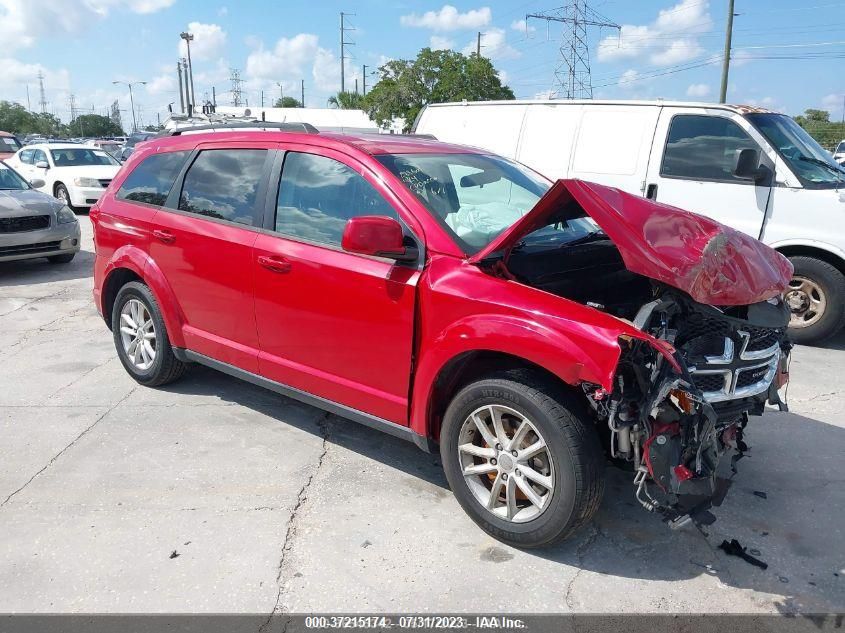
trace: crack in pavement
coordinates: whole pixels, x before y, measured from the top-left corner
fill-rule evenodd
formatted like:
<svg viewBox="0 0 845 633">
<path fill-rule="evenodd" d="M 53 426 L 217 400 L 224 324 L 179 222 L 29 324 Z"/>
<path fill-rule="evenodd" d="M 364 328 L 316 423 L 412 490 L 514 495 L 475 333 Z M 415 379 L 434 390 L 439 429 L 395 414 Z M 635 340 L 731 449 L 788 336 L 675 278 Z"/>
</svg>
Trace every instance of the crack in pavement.
<svg viewBox="0 0 845 633">
<path fill-rule="evenodd" d="M 47 398 L 47 402 L 59 395 L 63 391 L 73 386 L 96 370 L 116 360 L 119 360 L 117 356 L 113 356 L 105 361 L 96 365 L 90 369 L 77 376 L 64 386 L 60 387 L 49 396 Z"/>
<path fill-rule="evenodd" d="M 325 413 L 315 422 L 321 430 L 323 435 L 321 450 L 316 466 L 299 491 L 296 502 L 291 510 L 283 543 L 276 580 L 278 591 L 274 605 L 266 621 L 258 628 L 258 633 L 265 633 L 280 605 L 282 597 L 282 577 L 286 556 L 292 547 L 296 531 L 296 521 L 299 511 L 307 499 L 308 491 L 314 479 L 320 470 L 328 451 L 330 413 Z M 287 621 L 282 629 L 287 628 Z"/>
<path fill-rule="evenodd" d="M 124 396 L 101 415 L 90 425 L 80 433 L 68 444 L 49 460 L 49 462 L 34 474 L 20 487 L 7 496 L 0 504 L 0 509 L 4 506 L 16 495 L 22 491 L 40 475 L 47 470 L 50 466 L 83 437 L 87 434 L 101 421 L 135 392 L 139 385 L 135 385 Z"/>
<path fill-rule="evenodd" d="M 591 548 L 595 543 L 600 535 L 600 531 L 594 522 L 591 522 L 592 532 L 589 536 L 576 550 L 576 557 L 577 571 L 567 585 L 564 597 L 564 602 L 572 613 L 572 606 L 570 602 L 570 597 L 576 581 L 583 571 L 583 562 L 585 558 L 587 550 Z"/>
</svg>

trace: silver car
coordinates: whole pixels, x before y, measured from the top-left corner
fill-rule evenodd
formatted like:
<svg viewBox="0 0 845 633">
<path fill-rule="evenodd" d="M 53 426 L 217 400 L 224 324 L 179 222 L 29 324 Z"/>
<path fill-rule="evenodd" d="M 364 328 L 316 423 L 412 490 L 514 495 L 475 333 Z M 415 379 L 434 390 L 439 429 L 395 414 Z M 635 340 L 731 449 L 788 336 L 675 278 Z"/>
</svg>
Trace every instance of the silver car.
<svg viewBox="0 0 845 633">
<path fill-rule="evenodd" d="M 80 228 L 76 216 L 65 204 L 49 195 L 33 189 L 45 183 L 35 180 L 28 182 L 6 163 L 0 160 L 0 262 L 15 260 L 45 257 L 52 263 L 69 263 L 80 249 Z"/>
</svg>

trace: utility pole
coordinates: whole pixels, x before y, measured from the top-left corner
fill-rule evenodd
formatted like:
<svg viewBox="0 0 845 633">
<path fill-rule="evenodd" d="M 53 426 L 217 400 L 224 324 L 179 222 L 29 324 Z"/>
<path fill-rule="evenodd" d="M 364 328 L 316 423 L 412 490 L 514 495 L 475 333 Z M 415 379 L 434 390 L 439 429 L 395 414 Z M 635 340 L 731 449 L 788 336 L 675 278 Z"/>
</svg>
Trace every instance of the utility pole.
<svg viewBox="0 0 845 633">
<path fill-rule="evenodd" d="M 481 44 L 482 32 L 478 32 L 477 35 L 477 41 L 476 54 L 478 58 L 480 58 Z"/>
<path fill-rule="evenodd" d="M 566 99 L 592 98 L 592 90 L 587 27 L 614 28 L 621 34 L 621 26 L 587 6 L 586 0 L 571 0 L 569 4 L 561 8 L 533 14 L 526 14 L 526 23 L 531 18 L 545 20 L 548 24 L 555 22 L 571 26 L 571 32 L 564 36 L 560 48 L 561 63 L 555 71 L 555 77 Z"/>
<path fill-rule="evenodd" d="M 186 32 L 180 33 L 180 38 L 186 41 L 188 65 L 187 74 L 189 78 L 190 91 L 189 110 L 188 114 L 193 116 L 193 109 L 195 105 L 195 95 L 193 79 L 192 66 L 190 48 L 190 41 L 193 41 L 194 37 L 192 33 Z"/>
<path fill-rule="evenodd" d="M 40 93 L 40 102 L 39 102 L 41 113 L 44 114 L 47 112 L 47 104 L 44 85 L 44 77 L 43 72 L 39 71 L 37 77 L 39 81 Z"/>
<path fill-rule="evenodd" d="M 341 75 L 341 92 L 345 92 L 345 64 L 346 58 L 345 47 L 354 45 L 354 42 L 347 41 L 345 35 L 347 31 L 355 31 L 354 27 L 345 27 L 345 16 L 353 16 L 356 14 L 340 12 L 340 53 Z"/>
<path fill-rule="evenodd" d="M 725 44 L 723 60 L 720 95 L 720 103 L 725 103 L 727 91 L 732 41 L 732 33 L 734 13 L 734 0 L 728 0 L 728 13 L 726 27 Z"/>
<path fill-rule="evenodd" d="M 238 69 L 231 69 L 231 75 L 230 75 L 232 99 L 232 106 L 239 107 L 242 105 L 242 82 L 239 71 Z"/>
<path fill-rule="evenodd" d="M 282 82 L 276 82 L 276 84 L 279 88 L 280 92 L 280 107 L 282 107 L 282 102 L 284 98 L 283 90 L 283 86 Z"/>
<path fill-rule="evenodd" d="M 358 80 L 356 76 L 355 81 L 355 94 L 358 94 Z"/>
<path fill-rule="evenodd" d="M 184 114 L 185 112 L 185 106 L 183 90 L 182 71 L 182 67 L 181 60 L 177 60 L 177 66 L 178 80 L 179 90 L 180 108 L 180 112 Z"/>
<path fill-rule="evenodd" d="M 27 104 L 27 110 L 31 112 L 31 106 L 29 88 L 28 84 L 26 84 Z"/>
<path fill-rule="evenodd" d="M 136 112 L 135 113 L 134 98 L 132 88 L 133 85 L 137 85 L 139 84 L 144 85 L 148 82 L 144 81 L 135 82 L 117 81 L 111 82 L 116 85 L 119 84 L 127 85 L 129 89 L 133 121 L 133 132 L 137 131 Z"/>
<path fill-rule="evenodd" d="M 304 83 L 304 79 L 301 79 L 301 100 L 300 104 L 303 109 L 305 106 L 305 96 Z"/>
<path fill-rule="evenodd" d="M 214 86 L 212 86 L 212 104 L 216 109 L 216 90 Z"/>
<path fill-rule="evenodd" d="M 262 108 L 264 108 L 264 92 L 263 88 L 260 92 L 261 109 Z"/>
</svg>

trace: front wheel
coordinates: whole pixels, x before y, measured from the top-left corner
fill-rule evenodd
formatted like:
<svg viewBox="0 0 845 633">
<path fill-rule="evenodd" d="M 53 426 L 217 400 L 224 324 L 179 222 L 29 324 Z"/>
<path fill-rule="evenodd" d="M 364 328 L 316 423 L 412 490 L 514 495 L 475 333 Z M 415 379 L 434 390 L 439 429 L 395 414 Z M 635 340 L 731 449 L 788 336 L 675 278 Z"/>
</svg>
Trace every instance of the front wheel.
<svg viewBox="0 0 845 633">
<path fill-rule="evenodd" d="M 126 371 L 139 383 L 148 386 L 160 386 L 177 380 L 185 371 L 186 365 L 177 359 L 170 344 L 161 312 L 154 296 L 147 286 L 138 282 L 130 282 L 123 286 L 117 294 L 112 313 L 112 331 L 118 355 Z"/>
<path fill-rule="evenodd" d="M 791 312 L 789 327 L 789 334 L 792 341 L 803 344 L 814 344 L 822 342 L 837 333 L 845 321 L 845 277 L 842 272 L 829 263 L 811 257 L 798 256 L 789 258 L 794 267 L 794 274 L 785 296 L 785 300 Z"/>
<path fill-rule="evenodd" d="M 68 191 L 65 185 L 60 183 L 55 186 L 55 197 L 67 206 L 72 210 L 75 208 L 72 205 L 70 196 Z"/>
<path fill-rule="evenodd" d="M 492 536 L 514 546 L 528 548 L 548 546 L 566 538 L 585 524 L 599 507 L 604 489 L 604 459 L 595 431 L 589 425 L 587 413 L 580 400 L 542 375 L 533 372 L 515 371 L 500 374 L 468 385 L 457 394 L 446 411 L 440 437 L 441 457 L 449 484 L 461 506 L 480 527 Z"/>
</svg>

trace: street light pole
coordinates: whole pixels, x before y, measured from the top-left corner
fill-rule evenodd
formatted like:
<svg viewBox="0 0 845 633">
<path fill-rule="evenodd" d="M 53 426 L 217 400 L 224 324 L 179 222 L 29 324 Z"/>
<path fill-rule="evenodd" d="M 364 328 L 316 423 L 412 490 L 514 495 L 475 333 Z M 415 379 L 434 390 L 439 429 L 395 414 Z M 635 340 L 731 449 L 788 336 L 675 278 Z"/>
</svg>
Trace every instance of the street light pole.
<svg viewBox="0 0 845 633">
<path fill-rule="evenodd" d="M 732 35 L 734 12 L 734 0 L 729 0 L 728 5 L 728 15 L 727 17 L 723 64 L 720 91 L 720 103 L 725 103 L 726 100 L 731 53 L 732 43 Z"/>
<path fill-rule="evenodd" d="M 193 79 L 191 55 L 190 50 L 190 43 L 194 38 L 193 34 L 186 32 L 180 33 L 180 38 L 186 41 L 188 68 L 190 87 L 190 93 L 189 116 L 193 115 L 196 100 L 195 95 Z"/>
<path fill-rule="evenodd" d="M 132 112 L 133 124 L 133 132 L 137 132 L 137 126 L 133 92 L 132 90 L 132 86 L 137 84 L 146 85 L 146 81 L 131 82 L 121 81 L 113 81 L 112 83 L 115 85 L 122 84 L 128 86 L 130 94 L 130 100 Z"/>
</svg>

